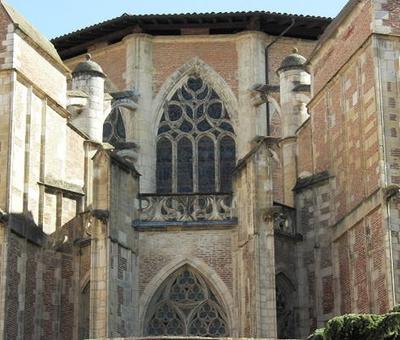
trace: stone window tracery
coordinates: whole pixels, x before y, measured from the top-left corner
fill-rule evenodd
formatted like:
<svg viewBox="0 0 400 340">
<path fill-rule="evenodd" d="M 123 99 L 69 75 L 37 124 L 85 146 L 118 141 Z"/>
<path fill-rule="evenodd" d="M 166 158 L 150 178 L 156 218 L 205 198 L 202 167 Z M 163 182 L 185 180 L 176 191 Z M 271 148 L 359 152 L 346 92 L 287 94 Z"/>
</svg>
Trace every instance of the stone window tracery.
<svg viewBox="0 0 400 340">
<path fill-rule="evenodd" d="M 121 108 L 116 106 L 111 112 L 106 119 L 103 125 L 103 142 L 107 142 L 117 148 L 126 141 L 126 134 L 125 127 L 122 115 Z"/>
<path fill-rule="evenodd" d="M 182 86 L 174 94 L 170 100 L 166 102 L 157 135 L 157 168 L 156 172 L 157 192 L 162 193 L 178 192 L 183 193 L 198 192 L 202 193 L 221 192 L 230 192 L 232 188 L 232 174 L 235 164 L 236 151 L 234 139 L 235 135 L 229 114 L 224 104 L 218 95 L 208 83 L 193 73 Z"/>
<path fill-rule="evenodd" d="M 145 329 L 146 336 L 191 336 L 214 337 L 225 337 L 229 335 L 227 318 L 220 303 L 203 278 L 188 266 L 184 266 L 169 277 L 154 296 L 149 308 L 147 315 L 147 323 Z"/>
</svg>

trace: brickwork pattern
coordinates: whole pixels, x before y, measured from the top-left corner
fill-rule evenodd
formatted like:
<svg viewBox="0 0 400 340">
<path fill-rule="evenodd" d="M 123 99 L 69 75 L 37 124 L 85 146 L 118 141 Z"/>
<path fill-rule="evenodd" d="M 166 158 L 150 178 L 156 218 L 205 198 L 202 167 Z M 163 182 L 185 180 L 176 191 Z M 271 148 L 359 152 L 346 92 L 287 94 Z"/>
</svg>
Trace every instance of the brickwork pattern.
<svg viewBox="0 0 400 340">
<path fill-rule="evenodd" d="M 371 27 L 373 10 L 371 0 L 362 1 L 355 11 L 339 26 L 338 33 L 333 41 L 328 41 L 321 46 L 318 53 L 318 58 L 312 60 L 313 78 L 313 91 L 314 95 L 318 93 L 343 65 L 345 65 L 351 57 L 365 41 L 372 32 Z M 336 49 L 340 47 L 340 53 L 336 53 Z"/>
<path fill-rule="evenodd" d="M 379 148 L 377 103 L 375 98 L 374 63 L 372 50 L 369 45 L 357 55 L 342 72 L 330 81 L 328 86 L 323 89 L 317 99 L 310 104 L 313 134 L 312 136 L 315 172 L 329 170 L 336 179 L 335 221 L 339 220 L 355 207 L 366 197 L 372 194 L 379 186 Z M 299 143 L 299 149 L 303 149 L 303 145 Z M 306 133 L 301 131 L 300 135 Z"/>
<path fill-rule="evenodd" d="M 182 231 L 178 233 L 172 231 L 165 234 L 157 233 L 141 233 L 139 242 L 141 251 L 139 259 L 140 291 L 144 290 L 146 286 L 157 273 L 168 263 L 178 258 L 199 258 L 216 271 L 231 291 L 233 286 L 232 277 L 232 260 L 232 233 L 229 231 L 195 231 L 197 232 Z M 177 249 L 181 250 L 177 253 Z"/>
</svg>

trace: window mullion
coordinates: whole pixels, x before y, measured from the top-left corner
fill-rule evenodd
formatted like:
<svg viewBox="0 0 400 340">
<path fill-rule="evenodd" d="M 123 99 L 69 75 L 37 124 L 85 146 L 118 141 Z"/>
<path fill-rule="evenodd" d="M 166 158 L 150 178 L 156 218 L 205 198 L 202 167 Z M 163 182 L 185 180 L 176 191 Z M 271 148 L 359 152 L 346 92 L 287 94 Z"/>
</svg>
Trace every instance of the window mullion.
<svg viewBox="0 0 400 340">
<path fill-rule="evenodd" d="M 220 156 L 218 139 L 215 139 L 214 144 L 214 152 L 215 158 L 214 156 L 215 175 L 215 184 L 216 192 L 219 192 L 220 190 L 220 166 Z"/>
<path fill-rule="evenodd" d="M 177 150 L 177 143 L 175 139 L 172 143 L 172 192 L 175 193 L 177 192 Z"/>
<path fill-rule="evenodd" d="M 193 192 L 197 192 L 199 191 L 198 180 L 199 176 L 198 175 L 198 139 L 196 142 L 196 139 L 193 139 L 193 182 Z"/>
</svg>

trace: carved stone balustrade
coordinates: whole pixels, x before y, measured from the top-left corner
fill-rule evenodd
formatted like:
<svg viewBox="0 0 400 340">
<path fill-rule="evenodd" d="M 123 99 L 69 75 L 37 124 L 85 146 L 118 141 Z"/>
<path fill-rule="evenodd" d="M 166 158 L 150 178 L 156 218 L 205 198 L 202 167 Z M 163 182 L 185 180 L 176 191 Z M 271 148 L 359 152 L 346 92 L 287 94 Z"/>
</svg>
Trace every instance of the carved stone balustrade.
<svg viewBox="0 0 400 340">
<path fill-rule="evenodd" d="M 229 225 L 237 223 L 236 212 L 232 194 L 220 193 L 179 193 L 175 194 L 139 194 L 139 219 L 133 222 L 135 226 L 151 225 L 156 226 L 173 225 L 183 225 L 198 224 L 203 225 L 214 224 Z"/>
</svg>

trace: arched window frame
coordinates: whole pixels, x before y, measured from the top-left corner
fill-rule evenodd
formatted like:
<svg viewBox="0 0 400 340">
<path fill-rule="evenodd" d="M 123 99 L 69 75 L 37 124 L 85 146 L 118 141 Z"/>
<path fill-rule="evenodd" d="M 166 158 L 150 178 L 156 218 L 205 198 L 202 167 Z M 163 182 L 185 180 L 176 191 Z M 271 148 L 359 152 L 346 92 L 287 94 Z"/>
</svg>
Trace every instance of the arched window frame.
<svg viewBox="0 0 400 340">
<path fill-rule="evenodd" d="M 211 85 L 199 75 L 197 73 L 193 73 L 186 77 L 184 81 L 166 102 L 164 105 L 164 113 L 171 101 L 176 102 L 173 98 L 177 96 L 177 92 L 182 89 L 191 77 L 200 78 L 209 89 L 209 92 L 216 95 L 207 105 L 218 103 L 221 103 L 223 118 L 212 120 L 219 121 L 219 126 L 224 122 L 230 125 L 231 131 L 227 130 L 223 130 L 218 126 L 219 133 L 216 137 L 215 126 L 209 131 L 200 132 L 196 130 L 196 136 L 193 136 L 193 132 L 187 133 L 188 132 L 179 131 L 179 133 L 176 137 L 172 137 L 168 132 L 158 133 L 157 132 L 156 147 L 162 138 L 168 138 L 172 145 L 172 193 L 179 192 L 178 183 L 178 149 L 177 147 L 180 140 L 185 137 L 189 139 L 192 143 L 193 184 L 193 188 L 192 192 L 199 192 L 199 141 L 206 136 L 212 140 L 214 149 L 214 176 L 215 190 L 212 192 L 221 192 L 220 163 L 221 159 L 220 154 L 220 145 L 223 138 L 228 137 L 232 139 L 235 157 L 234 162 L 236 161 L 236 136 L 234 130 L 233 122 L 225 104 Z M 163 114 L 159 123 L 159 129 L 167 124 L 165 121 L 165 114 Z M 159 186 L 157 184 L 157 190 L 159 190 Z M 171 125 L 175 124 L 173 121 Z"/>
<path fill-rule="evenodd" d="M 226 337 L 230 335 L 230 328 L 227 315 L 224 307 L 220 299 L 206 278 L 189 265 L 183 265 L 165 279 L 153 296 L 146 312 L 146 316 L 144 326 L 144 336 L 194 336 L 217 337 Z M 214 334 L 209 333 L 205 334 L 200 334 L 194 331 L 191 327 L 195 321 L 199 319 L 198 313 L 206 305 L 211 306 L 216 313 L 214 320 L 218 319 L 225 330 L 224 333 Z M 173 289 L 180 284 L 179 279 L 183 277 L 185 272 L 189 272 L 200 289 L 196 291 L 202 293 L 202 297 L 197 297 L 191 298 L 189 294 L 193 291 L 186 291 L 186 287 L 177 290 Z M 175 316 L 170 315 L 170 319 L 162 313 L 166 306 Z M 163 327 L 164 334 L 154 333 L 154 325 L 159 326 L 158 331 Z M 171 332 L 164 332 L 176 318 L 175 328 L 171 327 Z M 207 318 L 204 320 L 210 328 L 213 321 Z M 177 298 L 183 291 L 187 295 L 185 299 Z M 154 324 L 154 319 L 157 319 Z"/>
</svg>

